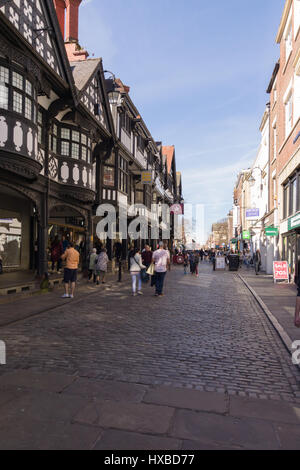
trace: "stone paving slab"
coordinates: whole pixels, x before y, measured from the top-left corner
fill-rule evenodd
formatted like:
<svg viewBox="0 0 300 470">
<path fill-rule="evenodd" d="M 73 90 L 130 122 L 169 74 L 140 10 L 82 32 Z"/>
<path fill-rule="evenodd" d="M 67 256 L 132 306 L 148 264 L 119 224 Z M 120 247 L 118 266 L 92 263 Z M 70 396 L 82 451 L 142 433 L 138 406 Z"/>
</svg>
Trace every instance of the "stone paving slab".
<svg viewBox="0 0 300 470">
<path fill-rule="evenodd" d="M 75 416 L 74 421 L 80 423 L 98 426 L 104 428 L 113 428 L 144 433 L 163 434 L 167 433 L 171 423 L 172 418 L 174 414 L 174 409 L 168 407 L 156 406 L 144 404 L 136 404 L 104 401 L 102 402 L 93 402 L 88 405 Z"/>
<path fill-rule="evenodd" d="M 183 410 L 177 410 L 173 424 L 173 428 L 170 434 L 173 437 L 188 440 L 198 441 L 209 444 L 214 443 L 223 446 L 238 446 L 249 449 L 259 449 L 270 450 L 279 448 L 279 444 L 274 430 L 271 423 L 247 418 L 235 418 L 213 414 Z"/>
<path fill-rule="evenodd" d="M 1 427 L 0 450 L 88 450 L 92 449 L 101 435 L 102 431 L 98 428 L 76 424 L 65 423 L 60 421 L 43 421 L 29 420 L 22 420 L 1 422 Z"/>
<path fill-rule="evenodd" d="M 284 424 L 280 423 L 280 424 L 275 425 L 275 429 L 278 436 L 281 444 L 281 448 L 284 450 L 300 450 L 300 428 L 299 426 Z"/>
<path fill-rule="evenodd" d="M 180 450 L 182 445 L 181 440 L 170 438 L 169 437 L 155 436 L 147 434 L 136 433 L 116 430 L 106 430 L 96 444 L 93 450 L 147 450 Z"/>
<path fill-rule="evenodd" d="M 79 378 L 64 390 L 64 394 L 77 395 L 88 397 L 95 397 L 99 400 L 122 401 L 137 403 L 141 402 L 143 397 L 147 391 L 148 387 L 142 385 L 110 381 L 105 381 L 93 380 L 85 378 Z"/>
<path fill-rule="evenodd" d="M 254 399 L 234 397 L 230 397 L 229 412 L 231 416 L 238 417 L 244 417 L 261 419 L 276 422 L 288 423 L 298 425 L 300 426 L 300 407 L 294 406 L 288 403 L 272 401 L 265 401 Z"/>
<path fill-rule="evenodd" d="M 72 418 L 82 409 L 87 405 L 88 400 L 81 397 L 72 397 L 72 401 L 68 395 L 55 394 L 44 392 L 31 392 L 25 391 L 25 393 L 10 402 L 3 404 L 0 408 L 0 430 L 3 424 L 9 421 L 16 422 L 21 421 L 23 422 L 33 420 L 46 422 L 54 422 L 58 421 L 63 422 L 71 422 Z"/>
<path fill-rule="evenodd" d="M 229 445 L 224 445 L 212 442 L 208 443 L 209 442 L 201 442 L 197 441 L 183 440 L 183 442 L 181 450 L 194 451 L 220 451 L 237 450 L 241 450 L 243 449 L 239 446 Z"/>
<path fill-rule="evenodd" d="M 171 406 L 175 408 L 183 408 L 224 414 L 227 410 L 227 398 L 225 394 L 221 394 L 210 392 L 202 392 L 195 390 L 180 389 L 169 387 L 156 387 L 147 392 L 143 400 L 145 403 L 149 403 L 163 405 Z"/>
<path fill-rule="evenodd" d="M 17 371 L 8 373 L 0 376 L 0 387 L 7 386 L 15 386 L 38 390 L 42 390 L 50 392 L 60 392 L 72 383 L 77 377 L 63 374 L 58 374 L 53 372 L 47 373 L 40 373 L 34 372 L 30 370 L 19 370 Z"/>
</svg>

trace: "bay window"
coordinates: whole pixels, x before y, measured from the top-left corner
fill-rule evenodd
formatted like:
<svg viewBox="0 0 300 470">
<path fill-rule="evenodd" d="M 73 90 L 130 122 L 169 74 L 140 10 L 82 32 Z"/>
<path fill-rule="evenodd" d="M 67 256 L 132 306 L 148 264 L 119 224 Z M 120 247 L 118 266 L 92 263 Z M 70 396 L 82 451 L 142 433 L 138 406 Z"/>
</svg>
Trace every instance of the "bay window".
<svg viewBox="0 0 300 470">
<path fill-rule="evenodd" d="M 27 119 L 36 123 L 36 95 L 35 90 L 31 82 L 20 73 L 15 70 L 10 70 L 6 65 L 0 65 L 0 109 L 10 110 L 22 115 Z"/>
</svg>

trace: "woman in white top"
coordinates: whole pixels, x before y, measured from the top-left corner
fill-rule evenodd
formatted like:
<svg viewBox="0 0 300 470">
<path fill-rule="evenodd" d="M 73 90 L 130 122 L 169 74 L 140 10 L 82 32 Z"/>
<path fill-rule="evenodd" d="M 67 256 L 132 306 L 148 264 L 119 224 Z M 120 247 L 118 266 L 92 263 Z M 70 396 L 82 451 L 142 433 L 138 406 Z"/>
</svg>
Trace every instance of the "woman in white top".
<svg viewBox="0 0 300 470">
<path fill-rule="evenodd" d="M 140 250 L 136 249 L 130 253 L 129 258 L 129 267 L 132 278 L 132 290 L 133 296 L 137 296 L 136 289 L 136 283 L 138 280 L 138 294 L 142 296 L 142 287 L 141 270 L 146 268 L 147 267 L 142 264 L 142 258 L 140 252 Z"/>
</svg>

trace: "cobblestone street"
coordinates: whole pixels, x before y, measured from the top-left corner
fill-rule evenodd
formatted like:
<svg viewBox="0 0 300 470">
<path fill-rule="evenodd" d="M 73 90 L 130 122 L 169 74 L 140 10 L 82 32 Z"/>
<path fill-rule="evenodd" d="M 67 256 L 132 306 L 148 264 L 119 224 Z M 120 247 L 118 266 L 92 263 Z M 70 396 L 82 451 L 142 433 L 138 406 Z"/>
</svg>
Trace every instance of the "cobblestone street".
<svg viewBox="0 0 300 470">
<path fill-rule="evenodd" d="M 101 432 L 109 427 L 116 450 L 126 442 L 140 442 L 131 434 L 125 438 L 122 433 L 139 432 L 152 436 L 159 434 L 161 440 L 148 445 L 182 448 L 186 440 L 199 443 L 206 431 L 203 422 L 197 431 L 179 432 L 172 416 L 172 407 L 179 407 L 176 420 L 198 419 L 198 411 L 218 413 L 207 417 L 221 421 L 226 416 L 226 427 L 231 419 L 231 406 L 242 409 L 242 416 L 258 419 L 267 408 L 300 411 L 296 406 L 300 404 L 299 372 L 276 332 L 243 282 L 234 273 L 212 272 L 211 265 L 201 264 L 199 278 L 184 276 L 181 268 L 174 268 L 167 278 L 164 298 L 155 298 L 149 285 L 145 288 L 143 297 L 131 297 L 128 277 L 121 285 L 114 282 L 102 292 L 100 288 L 82 287 L 78 296 L 73 300 L 66 300 L 64 305 L 31 317 L 0 327 L 0 337 L 7 345 L 7 365 L 0 368 L 0 429 L 6 429 L 6 437 L 1 433 L 0 448 L 8 448 L 18 435 L 18 428 L 7 430 L 17 416 L 18 402 L 25 408 L 24 419 L 48 422 L 48 417 L 41 418 L 53 405 L 45 404 L 50 395 L 54 401 L 55 427 L 60 422 L 71 425 L 86 431 L 89 437 L 86 447 L 91 448 L 101 437 L 99 446 L 109 446 L 107 433 Z M 262 448 L 266 438 L 253 442 L 233 437 L 228 440 L 217 422 L 206 425 L 220 434 L 207 439 L 215 446 L 258 447 Z M 146 426 L 132 424 L 131 413 L 136 406 L 147 407 Z M 291 420 L 282 419 L 286 425 L 292 426 L 300 445 L 299 415 Z M 246 406 L 239 407 L 243 400 L 256 404 L 248 416 Z M 25 445 L 46 446 L 33 436 Z M 121 424 L 114 416 L 114 409 L 119 416 L 125 416 Z M 127 402 L 125 411 L 117 408 L 122 401 Z M 95 401 L 100 400 L 98 411 L 92 410 Z M 283 446 L 276 430 L 277 447 Z M 7 304 L 6 309 L 13 309 L 15 304 Z M 50 301 L 59 291 L 48 295 Z M 36 395 L 41 401 L 41 409 L 35 399 Z M 36 393 L 42 390 L 48 398 Z M 272 429 L 278 424 L 276 415 Z M 54 445 L 50 438 L 46 447 Z M 28 303 L 38 300 L 26 299 Z"/>
</svg>

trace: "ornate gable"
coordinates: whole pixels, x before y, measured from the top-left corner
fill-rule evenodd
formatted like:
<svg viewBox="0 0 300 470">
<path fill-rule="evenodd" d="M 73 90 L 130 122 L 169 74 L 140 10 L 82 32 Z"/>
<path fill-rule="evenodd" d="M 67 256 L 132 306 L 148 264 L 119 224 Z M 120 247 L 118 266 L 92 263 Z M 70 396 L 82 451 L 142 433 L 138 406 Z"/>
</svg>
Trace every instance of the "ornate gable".
<svg viewBox="0 0 300 470">
<path fill-rule="evenodd" d="M 108 122 L 105 109 L 104 100 L 101 90 L 99 79 L 96 75 L 90 82 L 83 92 L 81 97 L 81 101 L 84 105 L 107 130 L 108 128 Z"/>
<path fill-rule="evenodd" d="M 14 26 L 26 40 L 36 51 L 41 57 L 60 77 L 64 76 L 60 62 L 56 45 L 52 33 L 53 29 L 50 20 L 46 11 L 44 0 L 11 0 L 4 4 L 0 9 Z"/>
</svg>

